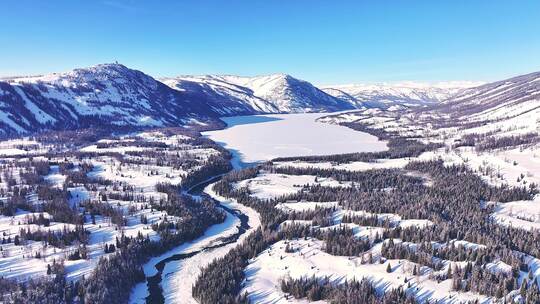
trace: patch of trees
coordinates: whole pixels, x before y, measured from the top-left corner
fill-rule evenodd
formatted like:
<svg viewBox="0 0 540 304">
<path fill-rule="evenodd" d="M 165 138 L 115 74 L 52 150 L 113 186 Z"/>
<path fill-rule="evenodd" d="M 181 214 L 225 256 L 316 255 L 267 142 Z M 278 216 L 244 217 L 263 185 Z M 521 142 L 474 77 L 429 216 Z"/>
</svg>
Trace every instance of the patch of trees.
<svg viewBox="0 0 540 304">
<path fill-rule="evenodd" d="M 516 135 L 506 136 L 494 136 L 493 131 L 492 133 L 482 134 L 468 134 L 463 136 L 458 143 L 456 143 L 455 147 L 464 146 L 474 146 L 476 151 L 480 152 L 498 149 L 513 148 L 519 146 L 527 146 L 535 144 L 540 142 L 540 137 L 538 133 L 534 132 Z"/>
<path fill-rule="evenodd" d="M 335 211 L 335 208 L 327 208 L 317 207 L 313 210 L 294 211 L 287 213 L 287 220 L 307 220 L 311 221 L 311 225 L 319 227 L 325 227 L 333 225 L 332 215 Z"/>
<path fill-rule="evenodd" d="M 137 140 L 125 141 L 121 141 L 101 142 L 97 142 L 96 145 L 98 149 L 103 149 L 121 147 L 133 147 L 152 148 L 156 149 L 157 148 L 165 149 L 169 147 L 166 143 L 157 141 L 151 141 L 136 139 Z"/>
<path fill-rule="evenodd" d="M 344 227 L 339 228 L 331 229 L 322 234 L 325 242 L 323 249 L 326 252 L 332 255 L 341 256 L 358 256 L 371 248 L 371 244 L 369 239 L 362 239 L 355 237 L 352 229 Z"/>
<path fill-rule="evenodd" d="M 452 289 L 458 291 L 470 291 L 491 296 L 498 298 L 501 298 L 510 292 L 519 288 L 517 279 L 513 274 L 502 271 L 497 272 L 493 272 L 480 265 L 475 265 L 471 263 L 467 263 L 465 267 L 454 267 L 452 279 Z M 538 299 L 539 294 L 537 284 L 530 284 L 532 285 L 537 285 L 535 287 L 527 285 L 527 280 L 524 280 L 525 284 L 524 289 L 525 296 L 529 292 L 529 298 L 534 298 Z M 525 303 L 537 303 L 533 301 Z"/>
<path fill-rule="evenodd" d="M 24 218 L 26 218 L 26 223 L 30 225 L 31 224 L 35 224 L 35 225 L 48 227 L 49 226 L 51 221 L 50 220 L 47 216 L 46 218 L 43 213 L 40 213 L 37 215 L 34 214 L 30 216 L 28 215 Z"/>
<path fill-rule="evenodd" d="M 292 175 L 313 175 L 319 178 L 331 178 L 341 182 L 352 182 L 352 187 L 358 190 L 372 190 L 399 187 L 404 187 L 414 185 L 422 184 L 423 180 L 419 177 L 415 177 L 403 174 L 403 170 L 397 169 L 385 169 L 362 171 L 336 170 L 332 169 L 323 169 L 310 167 L 306 168 L 288 167 L 280 167 L 270 169 L 269 172 L 274 173 Z"/>
<path fill-rule="evenodd" d="M 30 228 L 24 229 L 20 229 L 19 235 L 19 239 L 23 242 L 26 240 L 30 240 L 39 242 L 43 242 L 57 248 L 63 248 L 71 245 L 77 242 L 81 244 L 85 244 L 88 242 L 89 232 L 81 226 L 77 225 L 75 229 L 71 230 L 65 225 L 61 231 L 44 231 L 40 229 L 35 230 L 31 232 Z"/>
<path fill-rule="evenodd" d="M 92 183 L 92 181 L 88 176 L 87 174 L 93 170 L 93 165 L 88 162 L 84 162 L 79 165 L 78 170 L 69 170 L 64 173 L 66 175 L 66 179 L 65 184 L 71 187 L 75 186 L 77 184 L 88 184 Z"/>
<path fill-rule="evenodd" d="M 187 189 L 207 180 L 209 178 L 217 175 L 226 173 L 232 169 L 229 159 L 219 156 L 212 155 L 205 161 L 201 167 L 192 172 L 182 180 L 181 184 L 182 188 Z"/>
<path fill-rule="evenodd" d="M 53 221 L 60 222 L 75 224 L 83 224 L 83 218 L 75 206 L 70 206 L 68 199 L 69 199 L 70 195 L 67 190 L 55 188 L 47 186 L 38 186 L 37 192 L 39 199 L 44 201 L 43 206 L 43 211 L 49 213 L 52 217 Z"/>
<path fill-rule="evenodd" d="M 241 288 L 240 284 L 245 277 L 244 270 L 248 263 L 248 260 L 255 257 L 261 252 L 280 238 L 276 233 L 265 231 L 259 229 L 246 238 L 244 242 L 227 253 L 224 257 L 214 260 L 207 266 L 202 269 L 201 274 L 192 288 L 192 293 L 194 297 L 199 303 L 203 304 L 224 303 L 222 304 L 243 303 L 247 303 L 245 296 L 238 295 Z"/>
<path fill-rule="evenodd" d="M 126 221 L 123 215 L 123 210 L 113 207 L 111 204 L 98 201 L 86 201 L 79 205 L 84 208 L 86 213 L 89 213 L 92 219 L 97 215 L 105 216 L 110 218 L 111 222 L 119 227 L 125 227 Z"/>
<path fill-rule="evenodd" d="M 377 215 L 367 214 L 363 215 L 359 214 L 347 214 L 349 213 L 343 215 L 342 219 L 342 223 L 353 223 L 362 226 L 387 228 L 387 229 L 396 227 L 396 222 L 392 221 L 387 218 L 381 218 Z"/>
<path fill-rule="evenodd" d="M 332 282 L 328 277 L 321 278 L 311 277 L 312 278 L 304 277 L 295 280 L 289 277 L 282 280 L 280 284 L 281 290 L 286 293 L 297 299 L 307 298 L 311 302 L 324 300 L 332 304 L 344 304 L 397 303 L 416 303 L 415 299 L 407 294 L 402 288 L 393 289 L 388 291 L 381 295 L 367 279 L 346 281 L 343 283 Z"/>
<path fill-rule="evenodd" d="M 425 252 L 421 250 L 416 250 L 415 246 L 410 246 L 403 244 L 394 244 L 394 242 L 391 238 L 389 241 L 383 243 L 381 251 L 381 255 L 389 259 L 405 259 L 415 263 L 423 265 L 437 271 L 441 270 L 444 266 L 441 260 L 434 259 L 432 255 Z"/>
<path fill-rule="evenodd" d="M 88 129 L 83 129 L 71 131 L 47 131 L 33 136 L 32 138 L 40 143 L 45 144 L 53 145 L 62 147 L 63 146 L 69 147 L 80 146 L 84 144 L 89 144 L 95 142 L 101 138 L 108 136 L 113 131 L 102 128 L 92 128 Z"/>
<path fill-rule="evenodd" d="M 214 184 L 213 189 L 217 193 L 223 196 L 230 197 L 235 197 L 239 195 L 234 187 L 234 183 L 247 179 L 254 178 L 259 174 L 259 167 L 252 167 L 241 170 L 237 170 L 230 172 L 221 178 L 221 180 Z M 246 191 L 248 189 L 242 189 L 242 191 Z"/>
<path fill-rule="evenodd" d="M 35 208 L 28 202 L 26 198 L 30 193 L 31 189 L 27 187 L 20 187 L 16 186 L 12 188 L 12 192 L 10 196 L 8 196 L 6 200 L 0 203 L 0 208 L 2 215 L 7 216 L 12 216 L 16 214 L 17 209 L 21 209 L 31 211 Z"/>
</svg>

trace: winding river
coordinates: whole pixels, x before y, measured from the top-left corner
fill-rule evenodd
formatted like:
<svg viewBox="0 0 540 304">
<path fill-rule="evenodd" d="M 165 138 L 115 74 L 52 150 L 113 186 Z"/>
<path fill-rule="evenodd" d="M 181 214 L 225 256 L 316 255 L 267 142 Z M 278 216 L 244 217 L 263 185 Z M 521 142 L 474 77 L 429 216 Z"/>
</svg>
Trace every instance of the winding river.
<svg viewBox="0 0 540 304">
<path fill-rule="evenodd" d="M 246 213 L 235 207 L 225 200 L 217 200 L 205 192 L 210 192 L 211 185 L 221 179 L 222 175 L 218 175 L 189 189 L 186 193 L 195 197 L 205 196 L 218 202 L 220 207 L 224 210 L 227 216 L 224 223 L 214 225 L 207 230 L 204 235 L 195 240 L 180 245 L 175 249 L 160 256 L 152 259 L 145 265 L 144 269 L 146 277 L 146 283 L 137 285 L 130 301 L 132 303 L 166 303 L 172 295 L 168 294 L 169 290 L 163 291 L 163 280 L 168 278 L 171 273 L 166 273 L 166 269 L 170 264 L 172 268 L 177 269 L 180 264 L 199 255 L 207 254 L 219 248 L 238 242 L 240 237 L 250 230 L 250 219 Z M 192 302 L 187 299 L 183 299 L 187 302 Z M 208 264 L 211 260 L 206 261 Z M 196 279 L 192 277 L 189 279 Z"/>
<path fill-rule="evenodd" d="M 154 266 L 157 270 L 156 274 L 147 278 L 147 283 L 149 294 L 146 298 L 146 303 L 164 303 L 165 299 L 163 295 L 163 290 L 160 284 L 162 281 L 163 270 L 168 263 L 175 261 L 180 261 L 194 256 L 204 251 L 210 250 L 224 246 L 228 244 L 235 243 L 241 235 L 243 235 L 250 227 L 248 223 L 249 218 L 237 209 L 231 209 L 222 205 L 221 208 L 230 215 L 235 216 L 240 219 L 240 224 L 238 227 L 238 232 L 232 235 L 228 236 L 219 237 L 215 244 L 207 246 L 202 249 L 185 253 L 175 254 L 160 261 Z M 200 193 L 194 193 L 198 195 Z"/>
</svg>

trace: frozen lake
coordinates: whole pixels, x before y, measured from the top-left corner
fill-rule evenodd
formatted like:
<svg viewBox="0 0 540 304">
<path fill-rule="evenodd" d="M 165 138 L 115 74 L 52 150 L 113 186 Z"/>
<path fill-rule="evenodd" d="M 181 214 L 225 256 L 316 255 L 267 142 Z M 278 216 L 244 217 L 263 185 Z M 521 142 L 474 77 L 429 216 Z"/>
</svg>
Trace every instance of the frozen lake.
<svg viewBox="0 0 540 304">
<path fill-rule="evenodd" d="M 329 113 L 285 114 L 229 117 L 221 119 L 227 123 L 228 127 L 223 130 L 204 132 L 203 134 L 231 151 L 234 155 L 233 166 L 238 167 L 251 163 L 264 161 L 279 157 L 341 154 L 345 153 L 382 151 L 387 148 L 386 143 L 369 134 L 352 130 L 341 126 L 322 123 L 315 121 L 318 117 L 329 115 Z"/>
</svg>

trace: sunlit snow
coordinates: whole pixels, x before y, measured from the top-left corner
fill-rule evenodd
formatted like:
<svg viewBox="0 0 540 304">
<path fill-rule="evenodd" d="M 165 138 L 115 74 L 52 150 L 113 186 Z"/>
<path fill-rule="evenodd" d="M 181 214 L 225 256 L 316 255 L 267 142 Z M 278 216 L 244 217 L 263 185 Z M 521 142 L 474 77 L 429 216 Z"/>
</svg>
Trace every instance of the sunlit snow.
<svg viewBox="0 0 540 304">
<path fill-rule="evenodd" d="M 378 140 L 375 136 L 353 130 L 345 127 L 317 122 L 316 119 L 327 114 L 283 114 L 256 116 L 242 116 L 222 118 L 229 126 L 223 130 L 205 132 L 204 134 L 213 140 L 222 144 L 235 154 L 235 159 L 239 163 L 253 163 L 272 159 L 278 157 L 339 154 L 357 152 L 366 152 L 381 151 L 386 149 L 386 143 Z"/>
</svg>

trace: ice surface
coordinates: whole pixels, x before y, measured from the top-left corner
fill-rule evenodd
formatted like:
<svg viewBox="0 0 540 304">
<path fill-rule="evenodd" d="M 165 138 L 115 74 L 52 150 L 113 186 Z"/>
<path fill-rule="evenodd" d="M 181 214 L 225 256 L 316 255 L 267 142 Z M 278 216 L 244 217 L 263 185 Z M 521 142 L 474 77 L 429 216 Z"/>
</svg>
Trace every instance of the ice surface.
<svg viewBox="0 0 540 304">
<path fill-rule="evenodd" d="M 223 130 L 205 132 L 204 134 L 213 140 L 222 144 L 228 149 L 232 151 L 239 165 L 269 160 L 278 157 L 339 154 L 357 152 L 381 151 L 386 149 L 386 143 L 371 135 L 340 126 L 315 122 L 317 118 L 327 114 L 282 114 L 258 116 L 242 116 L 223 118 L 229 127 Z"/>
</svg>

